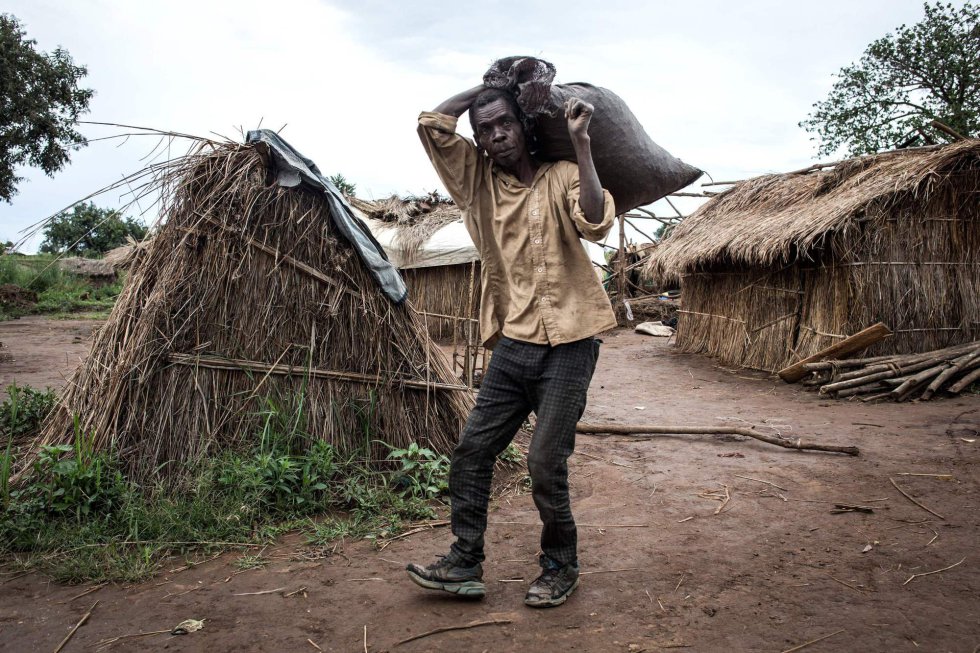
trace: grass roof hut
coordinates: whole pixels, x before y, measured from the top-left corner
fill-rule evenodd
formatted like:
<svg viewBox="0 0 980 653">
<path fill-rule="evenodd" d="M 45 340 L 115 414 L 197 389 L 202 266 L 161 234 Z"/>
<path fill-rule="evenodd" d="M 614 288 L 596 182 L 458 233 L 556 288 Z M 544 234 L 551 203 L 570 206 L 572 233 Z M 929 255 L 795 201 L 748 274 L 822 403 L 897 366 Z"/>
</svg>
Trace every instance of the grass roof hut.
<svg viewBox="0 0 980 653">
<path fill-rule="evenodd" d="M 674 230 L 658 249 L 645 270 L 655 280 L 681 277 L 683 303 L 676 337 L 680 350 L 716 355 L 722 362 L 774 372 L 881 320 L 894 331 L 894 336 L 872 347 L 868 355 L 919 352 L 980 338 L 980 140 L 968 139 L 950 145 L 890 152 L 847 160 L 831 167 L 817 166 L 793 173 L 768 175 L 741 182 L 706 203 Z"/>
<path fill-rule="evenodd" d="M 81 431 L 92 436 L 96 448 L 114 447 L 134 481 L 175 476 L 189 464 L 225 449 L 252 449 L 266 421 L 277 412 L 301 423 L 306 434 L 334 445 L 340 455 L 360 455 L 370 460 L 384 459 L 388 451 L 380 442 L 401 448 L 414 441 L 446 454 L 452 449 L 472 401 L 454 378 L 443 355 L 430 339 L 419 316 L 405 302 L 398 304 L 379 289 L 383 256 L 355 248 L 369 236 L 348 231 L 355 220 L 341 220 L 338 214 L 349 210 L 334 187 L 323 180 L 316 167 L 293 151 L 274 148 L 276 136 L 264 130 L 250 133 L 248 144 L 208 144 L 162 171 L 165 222 L 134 263 L 125 286 L 105 325 L 97 333 L 90 354 L 70 379 L 59 406 L 46 423 L 37 445 L 71 442 L 76 418 Z M 253 142 L 253 134 L 264 134 L 270 139 Z"/>
<path fill-rule="evenodd" d="M 451 318 L 478 318 L 481 291 L 479 254 L 462 221 L 461 210 L 449 199 L 433 193 L 426 196 L 402 198 L 395 196 L 374 202 L 351 197 L 351 205 L 362 214 L 368 227 L 384 248 L 393 264 L 399 268 L 409 290 L 409 297 L 416 310 L 429 314 L 425 319 L 431 336 L 440 340 L 452 336 L 454 323 L 465 330 L 466 323 Z M 474 342 L 479 342 L 478 327 L 473 323 Z"/>
</svg>

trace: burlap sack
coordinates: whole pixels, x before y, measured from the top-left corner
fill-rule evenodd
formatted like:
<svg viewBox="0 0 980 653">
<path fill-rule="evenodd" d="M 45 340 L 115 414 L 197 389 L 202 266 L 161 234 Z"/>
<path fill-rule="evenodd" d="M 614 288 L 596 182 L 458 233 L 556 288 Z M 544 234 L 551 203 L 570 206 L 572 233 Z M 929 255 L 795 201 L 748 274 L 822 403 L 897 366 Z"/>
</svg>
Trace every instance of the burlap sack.
<svg viewBox="0 0 980 653">
<path fill-rule="evenodd" d="M 552 84 L 556 70 L 551 63 L 531 57 L 509 57 L 495 62 L 484 76 L 484 82 L 488 87 L 504 89 L 514 93 L 521 108 L 535 118 L 538 143 L 537 157 L 542 160 L 576 160 L 568 132 L 563 107 L 568 98 L 577 97 L 593 105 L 595 110 L 589 129 L 593 159 L 602 186 L 612 194 L 618 214 L 653 202 L 692 183 L 703 174 L 701 170 L 685 163 L 672 155 L 653 141 L 622 99 L 609 90 L 586 83 Z"/>
</svg>

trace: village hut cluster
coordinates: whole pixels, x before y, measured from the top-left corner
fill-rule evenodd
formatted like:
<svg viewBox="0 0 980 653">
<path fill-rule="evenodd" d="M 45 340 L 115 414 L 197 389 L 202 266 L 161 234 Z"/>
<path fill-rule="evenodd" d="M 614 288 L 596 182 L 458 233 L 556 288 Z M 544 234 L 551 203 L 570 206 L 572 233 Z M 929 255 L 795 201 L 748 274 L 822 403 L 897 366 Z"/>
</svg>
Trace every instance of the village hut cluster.
<svg viewBox="0 0 980 653">
<path fill-rule="evenodd" d="M 676 342 L 682 351 L 710 354 L 726 364 L 776 372 L 880 321 L 889 327 L 892 335 L 869 348 L 867 356 L 914 354 L 980 339 L 980 140 L 968 139 L 950 145 L 898 150 L 783 174 L 771 174 L 740 182 L 713 198 L 675 228 L 650 259 L 644 273 L 658 284 L 680 281 L 683 299 Z"/>
</svg>

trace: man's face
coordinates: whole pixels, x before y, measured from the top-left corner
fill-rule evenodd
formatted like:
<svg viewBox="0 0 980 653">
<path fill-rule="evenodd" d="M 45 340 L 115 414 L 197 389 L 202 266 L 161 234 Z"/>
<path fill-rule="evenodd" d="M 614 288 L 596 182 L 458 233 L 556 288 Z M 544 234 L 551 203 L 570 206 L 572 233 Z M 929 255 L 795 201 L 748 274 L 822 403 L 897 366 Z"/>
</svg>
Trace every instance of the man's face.
<svg viewBox="0 0 980 653">
<path fill-rule="evenodd" d="M 521 123 L 505 100 L 499 99 L 475 109 L 476 137 L 479 144 L 490 156 L 494 162 L 506 169 L 514 170 L 519 162 L 527 155 L 525 137 Z"/>
</svg>

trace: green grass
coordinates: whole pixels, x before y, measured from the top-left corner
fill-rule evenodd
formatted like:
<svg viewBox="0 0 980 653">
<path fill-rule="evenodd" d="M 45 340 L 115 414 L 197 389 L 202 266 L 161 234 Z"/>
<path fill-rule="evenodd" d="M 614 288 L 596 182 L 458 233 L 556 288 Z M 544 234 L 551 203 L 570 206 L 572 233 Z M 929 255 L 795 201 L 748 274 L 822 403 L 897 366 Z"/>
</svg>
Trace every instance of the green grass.
<svg viewBox="0 0 980 653">
<path fill-rule="evenodd" d="M 42 399 L 26 401 L 32 390 L 16 387 L 6 412 L 0 411 L 10 426 L 0 432 L 0 564 L 42 571 L 63 582 L 102 581 L 141 581 L 153 575 L 172 556 L 190 557 L 238 548 L 244 552 L 238 566 L 246 569 L 264 564 L 253 547 L 264 544 L 289 531 L 303 531 L 313 547 L 341 537 L 387 537 L 397 533 L 405 522 L 436 517 L 431 499 L 444 487 L 448 468 L 443 459 L 416 446 L 392 452 L 391 471 L 380 471 L 363 463 L 364 455 L 340 459 L 328 444 L 311 441 L 303 429 L 302 400 L 287 413 L 279 408 L 289 402 L 268 402 L 265 424 L 256 437 L 254 450 L 215 456 L 184 476 L 177 487 L 141 487 L 127 480 L 121 459 L 113 452 L 95 451 L 92 436 L 76 425 L 72 444 L 44 448 L 26 481 L 12 488 L 7 479 L 19 456 L 8 432 L 23 436 L 31 426 L 36 427 L 45 412 Z"/>
<path fill-rule="evenodd" d="M 0 285 L 10 284 L 37 293 L 37 303 L 30 307 L 8 306 L 0 305 L 0 321 L 31 314 L 48 314 L 58 317 L 74 317 L 75 313 L 83 312 L 87 315 L 105 316 L 109 312 L 122 289 L 123 283 L 121 278 L 111 284 L 97 286 L 85 277 L 64 272 L 58 267 L 52 255 L 25 256 L 21 255 L 0 255 Z"/>
</svg>

